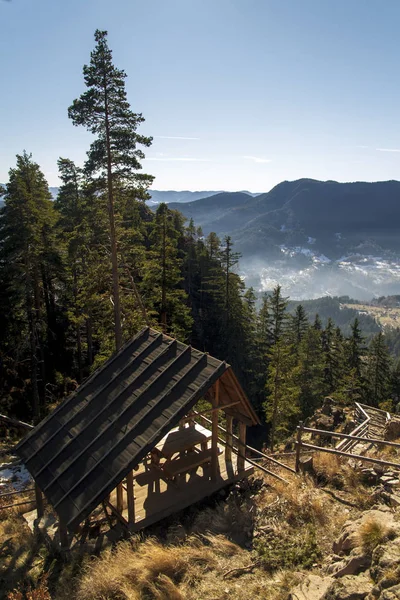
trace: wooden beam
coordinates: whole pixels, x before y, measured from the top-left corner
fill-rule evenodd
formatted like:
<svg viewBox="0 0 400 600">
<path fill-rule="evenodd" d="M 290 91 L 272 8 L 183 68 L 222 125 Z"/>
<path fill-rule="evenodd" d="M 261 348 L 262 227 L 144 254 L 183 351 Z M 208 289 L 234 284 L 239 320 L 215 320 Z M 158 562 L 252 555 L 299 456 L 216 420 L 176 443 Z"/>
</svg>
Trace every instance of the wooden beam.
<svg viewBox="0 0 400 600">
<path fill-rule="evenodd" d="M 232 416 L 236 419 L 241 421 L 247 425 L 247 426 L 251 426 L 253 425 L 253 421 L 247 417 L 242 413 L 239 413 L 229 408 L 227 408 L 225 412 L 226 416 L 228 414 Z"/>
<path fill-rule="evenodd" d="M 123 510 L 123 486 L 122 482 L 117 485 L 116 490 L 116 508 L 119 513 L 122 514 Z"/>
<path fill-rule="evenodd" d="M 187 421 L 194 420 L 195 415 L 196 416 L 200 416 L 202 417 L 208 414 L 212 415 L 215 411 L 224 410 L 231 407 L 240 404 L 242 404 L 238 401 L 224 405 L 222 404 L 218 406 L 199 412 L 192 410 L 191 413 L 182 419 L 181 422 L 185 422 Z M 249 421 L 250 426 L 252 424 L 250 420 Z"/>
<path fill-rule="evenodd" d="M 0 414 L 0 421 L 5 423 L 6 424 L 11 426 L 28 430 L 30 430 L 34 428 L 34 426 L 32 425 L 19 420 L 8 417 L 4 415 Z"/>
<path fill-rule="evenodd" d="M 123 526 L 128 529 L 129 529 L 128 523 L 126 519 L 122 516 L 122 514 L 117 511 L 116 507 L 115 507 L 107 500 L 105 500 L 104 503 L 112 512 Z"/>
<path fill-rule="evenodd" d="M 239 433 L 238 456 L 237 465 L 238 469 L 238 473 L 241 473 L 245 471 L 245 462 L 246 440 L 246 431 L 247 427 L 245 423 L 239 421 Z"/>
<path fill-rule="evenodd" d="M 68 549 L 69 545 L 68 532 L 66 527 L 64 523 L 60 520 L 59 521 L 59 528 L 58 526 L 60 542 L 61 549 Z"/>
<path fill-rule="evenodd" d="M 268 460 L 281 467 L 292 472 L 296 472 L 293 468 L 277 460 L 270 455 L 267 455 L 260 451 L 246 444 L 246 449 L 262 457 L 266 460 Z M 200 416 L 206 423 L 211 424 L 212 422 L 208 418 L 201 415 L 195 412 L 195 416 Z M 227 431 L 222 426 L 218 425 L 218 429 L 227 435 Z M 237 436 L 233 435 L 232 434 L 232 438 L 234 442 L 238 442 L 239 440 Z M 242 421 L 247 425 L 251 425 L 251 423 L 247 424 L 247 420 Z M 232 442 L 232 447 L 234 447 L 233 444 Z"/>
<path fill-rule="evenodd" d="M 298 427 L 297 428 L 296 449 L 295 466 L 295 470 L 297 474 L 299 471 L 300 463 L 300 459 L 302 443 L 303 422 L 300 422 Z"/>
<path fill-rule="evenodd" d="M 369 457 L 363 455 L 353 454 L 348 452 L 344 452 L 329 448 L 317 446 L 302 442 L 301 447 L 315 450 L 321 452 L 325 452 L 334 454 L 362 461 L 389 466 L 397 468 L 400 468 L 400 463 L 392 462 Z"/>
<path fill-rule="evenodd" d="M 43 496 L 41 490 L 36 482 L 35 483 L 35 496 L 37 513 L 37 517 L 40 519 L 44 514 L 44 507 Z"/>
<path fill-rule="evenodd" d="M 130 528 L 135 524 L 135 506 L 134 487 L 134 483 L 133 472 L 130 470 L 126 477 L 127 487 L 128 514 L 128 522 Z"/>
<path fill-rule="evenodd" d="M 375 438 L 372 438 L 360 436 L 355 436 L 353 431 L 353 434 L 346 434 L 340 433 L 333 431 L 322 430 L 308 427 L 304 427 L 303 430 L 305 432 L 309 432 L 314 434 L 328 436 L 347 440 L 351 440 L 363 442 L 367 442 L 373 444 L 378 444 L 385 445 L 397 448 L 400 448 L 400 443 L 397 443 Z"/>
<path fill-rule="evenodd" d="M 230 415 L 226 415 L 226 440 L 225 455 L 226 461 L 231 461 L 232 459 L 233 434 L 233 417 Z"/>
<path fill-rule="evenodd" d="M 215 392 L 213 396 L 212 403 L 213 407 L 212 418 L 212 438 L 211 447 L 212 451 L 211 462 L 211 477 L 214 481 L 217 479 L 219 462 L 218 459 L 218 409 L 219 399 L 220 383 L 219 378 L 215 384 Z"/>
</svg>

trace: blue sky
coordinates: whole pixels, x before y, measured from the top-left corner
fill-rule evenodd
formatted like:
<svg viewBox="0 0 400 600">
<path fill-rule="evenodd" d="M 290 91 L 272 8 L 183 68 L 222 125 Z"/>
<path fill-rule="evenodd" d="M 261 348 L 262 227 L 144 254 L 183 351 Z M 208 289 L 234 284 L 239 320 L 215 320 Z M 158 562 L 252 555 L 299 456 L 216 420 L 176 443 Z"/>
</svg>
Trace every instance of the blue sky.
<svg viewBox="0 0 400 600">
<path fill-rule="evenodd" d="M 213 189 L 266 191 L 281 180 L 305 177 L 343 181 L 398 179 L 400 174 L 400 49 L 398 34 L 400 2 L 396 0 L 0 0 L 0 63 L 2 86 L 0 97 L 0 181 L 6 181 L 9 168 L 15 164 L 15 154 L 27 149 L 42 167 L 51 185 L 58 185 L 56 160 L 60 155 L 82 163 L 91 138 L 83 129 L 74 127 L 67 117 L 67 107 L 84 89 L 81 66 L 89 61 L 95 28 L 107 29 L 116 65 L 128 72 L 127 89 L 132 108 L 147 118 L 140 131 L 155 138 L 152 147 L 146 151 L 145 170 L 156 176 L 155 189 Z"/>
</svg>

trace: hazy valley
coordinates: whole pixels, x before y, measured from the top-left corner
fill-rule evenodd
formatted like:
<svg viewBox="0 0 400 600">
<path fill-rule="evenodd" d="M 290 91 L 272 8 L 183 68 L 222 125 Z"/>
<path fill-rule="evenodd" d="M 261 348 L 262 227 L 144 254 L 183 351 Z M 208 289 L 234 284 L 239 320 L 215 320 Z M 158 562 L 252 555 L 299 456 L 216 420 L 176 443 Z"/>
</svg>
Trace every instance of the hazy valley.
<svg viewBox="0 0 400 600">
<path fill-rule="evenodd" d="M 325 295 L 348 295 L 360 299 L 367 299 L 377 295 L 387 295 L 400 293 L 400 246 L 399 241 L 400 203 L 400 183 L 396 181 L 369 183 L 358 182 L 352 183 L 323 182 L 307 179 L 292 182 L 283 182 L 267 193 L 253 197 L 244 192 L 222 193 L 182 204 L 170 203 L 169 207 L 179 210 L 203 229 L 204 234 L 214 231 L 221 237 L 229 234 L 235 243 L 236 249 L 242 253 L 240 268 L 247 285 L 251 285 L 260 290 L 270 290 L 279 282 L 285 293 L 296 299 L 315 298 Z"/>
</svg>

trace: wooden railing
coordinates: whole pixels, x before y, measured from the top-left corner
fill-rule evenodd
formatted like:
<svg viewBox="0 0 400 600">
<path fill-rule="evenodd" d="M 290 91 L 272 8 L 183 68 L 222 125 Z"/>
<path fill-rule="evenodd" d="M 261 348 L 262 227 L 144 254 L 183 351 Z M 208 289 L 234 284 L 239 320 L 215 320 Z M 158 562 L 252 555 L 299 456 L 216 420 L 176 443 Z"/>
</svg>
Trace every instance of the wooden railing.
<svg viewBox="0 0 400 600">
<path fill-rule="evenodd" d="M 301 422 L 297 428 L 296 449 L 296 459 L 295 470 L 299 473 L 300 467 L 301 452 L 302 448 L 315 450 L 316 451 L 330 453 L 367 462 L 398 468 L 400 468 L 400 463 L 391 462 L 367 456 L 356 454 L 336 448 L 330 448 L 304 442 L 302 438 L 303 433 L 311 433 L 315 435 L 322 435 L 325 437 L 339 438 L 344 440 L 351 441 L 354 445 L 360 442 L 366 442 L 389 447 L 400 448 L 400 444 L 379 439 L 357 435 L 341 433 L 306 427 L 305 428 Z"/>
<path fill-rule="evenodd" d="M 391 417 L 390 413 L 374 407 L 371 407 L 355 402 L 355 418 L 357 421 L 361 421 L 357 427 L 349 435 L 355 438 L 359 436 L 367 438 L 370 437 L 370 427 L 372 423 L 372 415 L 367 411 L 378 413 L 385 419 L 385 425 L 390 421 Z M 336 449 L 342 451 L 351 451 L 358 442 L 356 439 L 350 440 L 343 439 L 342 441 L 337 444 Z"/>
<path fill-rule="evenodd" d="M 295 473 L 295 469 L 276 459 L 246 444 L 244 450 L 257 455 L 262 459 L 293 473 Z M 287 483 L 285 479 L 276 473 L 267 469 L 263 466 L 258 464 L 246 454 L 245 460 L 263 472 Z M 231 449 L 235 454 L 239 455 L 239 451 L 237 446 L 239 442 L 239 438 L 232 434 L 232 444 L 228 444 L 225 439 L 218 437 L 219 443 Z M 195 417 L 201 419 L 209 425 L 211 421 L 203 415 L 194 411 L 193 412 Z M 218 430 L 222 432 L 225 436 L 227 432 L 225 428 L 218 424 Z"/>
</svg>

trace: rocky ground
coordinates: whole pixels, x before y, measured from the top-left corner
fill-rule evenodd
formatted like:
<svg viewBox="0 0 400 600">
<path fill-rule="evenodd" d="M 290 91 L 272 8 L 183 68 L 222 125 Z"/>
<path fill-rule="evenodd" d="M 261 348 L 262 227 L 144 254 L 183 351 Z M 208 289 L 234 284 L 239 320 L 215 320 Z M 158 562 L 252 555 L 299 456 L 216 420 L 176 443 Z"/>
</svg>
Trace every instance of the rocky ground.
<svg viewBox="0 0 400 600">
<path fill-rule="evenodd" d="M 146 531 L 90 556 L 77 548 L 67 559 L 44 544 L 42 539 L 30 531 L 22 515 L 18 511 L 0 511 L 0 598 L 11 600 L 172 600 L 367 600 L 400 598 L 400 469 L 362 462 L 319 452 L 308 463 L 308 473 L 296 475 L 281 471 L 288 484 L 261 473 L 216 495 L 207 502 L 194 506 Z M 352 411 L 327 401 L 309 424 L 344 430 L 353 428 Z M 384 450 L 368 444 L 368 456 L 400 464 L 400 451 L 395 447 Z M 282 452 L 290 452 L 291 446 L 289 442 Z M 293 461 L 292 454 L 282 460 Z M 396 438 L 396 430 L 390 436 Z"/>
</svg>

